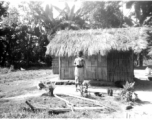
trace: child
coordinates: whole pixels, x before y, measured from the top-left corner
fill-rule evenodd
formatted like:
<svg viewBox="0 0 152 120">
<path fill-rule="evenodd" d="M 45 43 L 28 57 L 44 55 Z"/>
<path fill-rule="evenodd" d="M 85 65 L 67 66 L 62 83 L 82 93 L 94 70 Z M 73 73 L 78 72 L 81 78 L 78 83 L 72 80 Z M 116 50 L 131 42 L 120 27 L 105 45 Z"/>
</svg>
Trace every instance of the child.
<svg viewBox="0 0 152 120">
<path fill-rule="evenodd" d="M 84 79 L 84 75 L 85 61 L 82 56 L 83 56 L 83 52 L 81 50 L 78 54 L 78 57 L 74 60 L 75 72 L 75 78 L 76 92 L 77 90 L 78 84 L 79 86 L 82 85 Z"/>
</svg>

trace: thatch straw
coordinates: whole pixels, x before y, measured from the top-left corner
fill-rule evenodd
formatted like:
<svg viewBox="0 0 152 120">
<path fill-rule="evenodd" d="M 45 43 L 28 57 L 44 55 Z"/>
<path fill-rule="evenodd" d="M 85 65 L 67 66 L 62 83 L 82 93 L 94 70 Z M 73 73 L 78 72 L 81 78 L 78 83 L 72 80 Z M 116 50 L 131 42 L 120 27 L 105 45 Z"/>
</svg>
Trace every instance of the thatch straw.
<svg viewBox="0 0 152 120">
<path fill-rule="evenodd" d="M 120 28 L 118 29 L 108 29 L 88 30 L 77 30 L 79 31 L 69 30 L 59 31 L 55 36 L 50 42 L 47 48 L 46 54 L 49 54 L 57 56 L 74 56 L 76 55 L 78 51 L 82 50 L 86 56 L 87 54 L 88 56 L 97 54 L 106 55 L 110 50 L 127 51 L 131 49 L 135 52 L 140 52 L 147 47 L 148 44 L 146 38 L 149 36 L 143 32 L 146 28 Z"/>
</svg>

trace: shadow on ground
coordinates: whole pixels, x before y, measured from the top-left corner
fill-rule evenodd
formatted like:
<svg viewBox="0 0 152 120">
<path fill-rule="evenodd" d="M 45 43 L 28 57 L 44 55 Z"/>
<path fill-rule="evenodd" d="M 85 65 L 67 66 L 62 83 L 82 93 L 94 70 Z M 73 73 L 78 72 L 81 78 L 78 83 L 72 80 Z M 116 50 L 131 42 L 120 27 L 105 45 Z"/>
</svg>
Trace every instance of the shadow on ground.
<svg viewBox="0 0 152 120">
<path fill-rule="evenodd" d="M 147 66 L 148 67 L 152 69 L 152 65 L 145 65 L 140 67 L 138 66 L 139 67 L 135 66 L 134 65 L 134 69 L 139 70 L 145 70 Z"/>
<path fill-rule="evenodd" d="M 148 81 L 142 80 L 136 78 L 135 81 L 135 90 L 138 91 L 147 91 L 152 92 L 152 81 Z"/>
<path fill-rule="evenodd" d="M 52 70 L 52 67 L 45 66 L 47 67 L 31 67 L 25 69 L 27 70 Z"/>
<path fill-rule="evenodd" d="M 137 101 L 136 104 L 139 105 L 152 104 L 151 102 L 147 101 Z"/>
</svg>

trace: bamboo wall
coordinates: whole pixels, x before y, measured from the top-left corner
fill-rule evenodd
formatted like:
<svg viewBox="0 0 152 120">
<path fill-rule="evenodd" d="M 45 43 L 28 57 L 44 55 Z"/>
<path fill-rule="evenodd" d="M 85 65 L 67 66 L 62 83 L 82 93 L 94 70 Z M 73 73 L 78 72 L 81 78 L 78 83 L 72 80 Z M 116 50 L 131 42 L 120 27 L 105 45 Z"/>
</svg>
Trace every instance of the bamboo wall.
<svg viewBox="0 0 152 120">
<path fill-rule="evenodd" d="M 52 68 L 53 74 L 59 74 L 59 58 L 58 57 L 54 57 L 52 61 Z"/>
<path fill-rule="evenodd" d="M 129 82 L 133 81 L 134 72 L 133 71 L 134 67 L 133 69 L 133 53 L 132 51 L 124 52 L 112 51 L 108 54 L 107 58 L 108 64 L 107 62 L 108 67 L 107 65 L 108 80 L 113 82 L 116 81 L 131 81 Z"/>
<path fill-rule="evenodd" d="M 85 80 L 90 80 L 94 79 L 98 80 L 114 82 L 117 81 L 133 81 L 134 72 L 133 71 L 133 53 L 132 51 L 126 52 L 111 51 L 107 56 L 93 55 L 95 56 L 85 57 L 86 64 L 85 75 Z M 74 68 L 73 63 L 75 58 L 73 57 L 64 57 L 58 58 L 56 57 L 53 61 L 52 65 L 54 74 L 58 74 L 60 75 L 60 79 L 66 79 L 66 80 L 70 79 L 70 80 L 74 79 Z M 59 66 L 60 63 L 60 68 Z"/>
<path fill-rule="evenodd" d="M 85 57 L 86 64 L 85 75 L 85 80 L 95 79 L 106 80 L 107 80 L 107 61 L 106 56 L 102 57 L 104 56 L 97 55 L 95 56 Z M 74 68 L 73 64 L 74 60 L 74 57 L 61 57 L 60 60 L 60 67 L 61 65 L 59 72 L 60 70 L 60 79 L 74 79 Z"/>
</svg>

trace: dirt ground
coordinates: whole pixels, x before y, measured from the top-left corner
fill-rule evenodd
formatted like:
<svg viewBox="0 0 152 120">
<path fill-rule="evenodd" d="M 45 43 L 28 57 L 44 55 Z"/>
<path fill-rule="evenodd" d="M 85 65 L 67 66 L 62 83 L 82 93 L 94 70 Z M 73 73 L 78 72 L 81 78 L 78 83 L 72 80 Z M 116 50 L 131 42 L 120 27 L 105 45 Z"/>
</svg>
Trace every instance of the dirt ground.
<svg viewBox="0 0 152 120">
<path fill-rule="evenodd" d="M 37 90 L 37 84 L 41 81 L 59 81 L 58 75 L 53 75 L 51 69 L 40 69 L 38 70 L 33 70 L 15 71 L 10 73 L 4 74 L 0 74 L 0 118 L 152 118 L 152 113 L 150 109 L 152 106 L 152 95 L 151 97 L 152 89 L 152 82 L 147 79 L 147 76 L 145 76 L 144 70 L 135 70 L 135 77 L 136 77 L 142 80 L 136 80 L 135 87 L 135 91 L 138 95 L 141 102 L 134 104 L 133 109 L 129 110 L 125 109 L 128 104 L 119 100 L 118 97 L 119 90 L 115 90 L 113 96 L 107 96 L 107 89 L 102 87 L 98 88 L 102 93 L 101 97 L 96 96 L 92 93 L 90 99 L 98 100 L 104 109 L 98 110 L 92 110 L 94 111 L 87 110 L 71 112 L 59 114 L 48 113 L 48 111 L 38 111 L 37 113 L 33 113 L 25 103 L 26 100 L 30 100 L 34 104 L 39 104 L 48 106 L 53 107 L 57 107 L 64 108 L 66 107 L 65 103 L 57 98 L 46 95 L 47 91 L 45 90 Z M 98 106 L 92 103 L 92 102 L 71 97 L 67 95 L 63 95 L 62 93 L 71 94 L 76 96 L 80 96 L 80 93 L 75 91 L 75 85 L 57 85 L 54 92 L 64 99 L 68 100 L 72 103 L 77 107 L 94 107 Z"/>
</svg>

